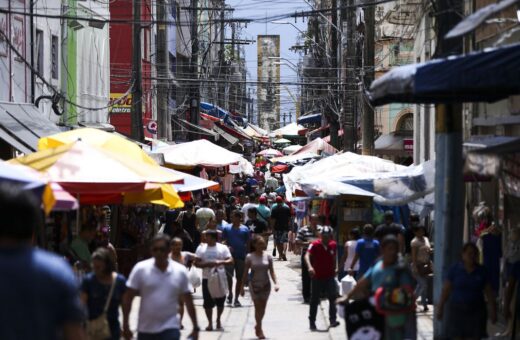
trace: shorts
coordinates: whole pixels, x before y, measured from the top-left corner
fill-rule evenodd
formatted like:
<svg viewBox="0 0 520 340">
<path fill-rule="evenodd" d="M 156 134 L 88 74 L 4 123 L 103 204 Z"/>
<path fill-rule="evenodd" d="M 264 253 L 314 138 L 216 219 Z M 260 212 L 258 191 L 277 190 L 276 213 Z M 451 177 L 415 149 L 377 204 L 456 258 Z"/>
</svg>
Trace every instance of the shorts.
<svg viewBox="0 0 520 340">
<path fill-rule="evenodd" d="M 157 333 L 145 333 L 139 332 L 137 338 L 139 340 L 179 340 L 181 336 L 180 330 L 178 329 L 167 329 Z"/>
<path fill-rule="evenodd" d="M 274 238 L 275 244 L 280 244 L 287 243 L 288 241 L 288 232 L 286 231 L 279 231 L 275 230 L 273 234 Z"/>
<path fill-rule="evenodd" d="M 203 279 L 202 282 L 203 305 L 204 310 L 205 309 L 211 309 L 215 307 L 216 305 L 219 309 L 220 308 L 224 307 L 225 299 L 225 297 L 219 298 L 213 298 L 210 293 L 208 287 L 208 279 Z"/>
<path fill-rule="evenodd" d="M 245 260 L 241 259 L 233 258 L 233 264 L 227 265 L 225 266 L 227 275 L 232 278 L 236 272 L 236 275 L 237 279 L 241 280 L 243 276 L 245 264 Z"/>
</svg>

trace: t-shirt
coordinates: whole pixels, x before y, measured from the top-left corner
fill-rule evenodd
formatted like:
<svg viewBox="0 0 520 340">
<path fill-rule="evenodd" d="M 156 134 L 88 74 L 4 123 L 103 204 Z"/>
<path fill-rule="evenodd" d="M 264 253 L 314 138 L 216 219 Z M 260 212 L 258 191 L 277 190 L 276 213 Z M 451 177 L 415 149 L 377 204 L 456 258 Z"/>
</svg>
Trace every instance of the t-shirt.
<svg viewBox="0 0 520 340">
<path fill-rule="evenodd" d="M 484 301 L 484 288 L 489 282 L 488 273 L 484 267 L 480 265 L 477 265 L 474 271 L 470 273 L 467 272 L 462 262 L 458 262 L 450 268 L 445 279 L 451 283 L 452 288 L 449 300 L 453 303 L 471 305 L 481 305 Z"/>
<path fill-rule="evenodd" d="M 271 218 L 274 219 L 274 230 L 279 231 L 289 231 L 289 224 L 291 216 L 291 212 L 289 207 L 283 203 L 276 203 L 271 210 Z"/>
<path fill-rule="evenodd" d="M 251 219 L 246 222 L 246 226 L 249 227 L 250 231 L 253 233 L 257 234 L 261 234 L 267 232 L 267 224 L 261 220 L 257 218 L 258 219 L 251 220 Z"/>
<path fill-rule="evenodd" d="M 45 251 L 24 246 L 15 249 L 0 248 L 0 339 L 35 339 L 50 340 L 59 339 L 58 334 L 66 323 L 81 323 L 85 317 L 84 308 L 79 297 L 79 287 L 70 266 L 61 258 Z"/>
<path fill-rule="evenodd" d="M 224 228 L 223 233 L 223 238 L 226 242 L 230 249 L 233 258 L 237 259 L 244 260 L 247 254 L 248 248 L 247 250 L 248 242 L 250 239 L 250 232 L 249 228 L 243 225 L 235 229 L 232 225 L 229 225 Z"/>
<path fill-rule="evenodd" d="M 81 286 L 81 291 L 87 294 L 88 298 L 87 302 L 88 310 L 88 316 L 89 320 L 95 319 L 102 314 L 112 285 L 100 283 L 93 273 L 88 273 L 83 279 Z M 117 274 L 114 289 L 107 313 L 107 319 L 111 329 L 119 329 L 120 327 L 118 318 L 119 312 L 119 307 L 121 303 L 123 295 L 126 290 L 126 279 L 122 274 Z"/>
<path fill-rule="evenodd" d="M 248 215 L 248 211 L 250 208 L 254 208 L 256 209 L 258 205 L 253 203 L 247 203 L 245 204 L 244 204 L 241 210 L 244 217 L 244 223 L 246 223 L 247 222 L 249 218 Z"/>
<path fill-rule="evenodd" d="M 224 193 L 229 194 L 232 192 L 232 186 L 234 178 L 235 177 L 231 174 L 229 173 L 222 177 L 222 188 Z"/>
<path fill-rule="evenodd" d="M 383 240 L 384 237 L 388 235 L 393 235 L 397 237 L 400 234 L 404 236 L 405 230 L 403 226 L 399 224 L 395 223 L 390 223 L 392 224 L 382 224 L 377 227 L 374 235 L 379 241 Z"/>
<path fill-rule="evenodd" d="M 359 264 L 358 275 L 362 275 L 374 264 L 376 259 L 380 256 L 380 248 L 379 241 L 371 239 L 364 239 L 364 238 L 357 241 L 356 248 L 356 253 L 358 254 L 359 260 L 358 259 Z"/>
<path fill-rule="evenodd" d="M 344 271 L 346 271 L 350 269 L 353 260 L 356 252 L 357 242 L 356 240 L 350 240 L 345 243 L 345 247 L 348 251 L 348 255 L 344 265 Z M 359 270 L 359 261 L 360 263 L 359 259 L 354 266 L 352 270 L 357 271 Z"/>
<path fill-rule="evenodd" d="M 269 224 L 269 220 L 271 216 L 271 209 L 264 204 L 259 204 L 257 207 L 257 217 L 261 220 L 267 224 Z"/>
<path fill-rule="evenodd" d="M 188 271 L 183 265 L 169 259 L 166 271 L 162 272 L 155 264 L 155 259 L 151 258 L 137 263 L 132 270 L 127 283 L 127 287 L 137 290 L 141 298 L 138 323 L 138 331 L 145 333 L 159 333 L 167 329 L 180 329 L 179 310 L 179 297 L 191 291 L 188 278 Z"/>
<path fill-rule="evenodd" d="M 278 180 L 276 178 L 270 177 L 268 178 L 267 178 L 265 183 L 265 187 L 271 189 L 269 190 L 274 190 L 278 188 L 279 184 Z"/>
<path fill-rule="evenodd" d="M 228 247 L 222 244 L 216 242 L 215 246 L 210 247 L 206 244 L 202 244 L 197 248 L 196 252 L 196 256 L 201 259 L 202 262 L 208 262 L 220 260 L 225 260 L 232 257 Z M 202 278 L 207 280 L 210 276 L 211 268 L 202 268 Z"/>
<path fill-rule="evenodd" d="M 206 229 L 207 227 L 208 222 L 213 218 L 215 218 L 215 214 L 212 209 L 205 207 L 201 208 L 199 208 L 196 213 L 196 217 L 198 221 L 199 225 L 199 230 L 202 231 Z"/>
<path fill-rule="evenodd" d="M 78 237 L 77 237 L 71 242 L 70 247 L 73 252 L 73 255 L 79 258 L 79 260 L 86 262 L 90 264 L 91 260 L 91 255 L 88 244 L 82 238 Z"/>
<path fill-rule="evenodd" d="M 337 243 L 331 239 L 326 247 L 321 240 L 316 240 L 309 245 L 307 252 L 311 254 L 311 263 L 315 271 L 315 279 L 327 279 L 331 278 L 335 276 Z"/>
<path fill-rule="evenodd" d="M 423 264 L 428 263 L 430 262 L 431 248 L 430 243 L 427 237 L 423 237 L 422 239 L 415 237 L 411 242 L 411 247 L 417 249 L 417 259 L 418 263 L 422 263 Z"/>
<path fill-rule="evenodd" d="M 322 227 L 318 225 L 316 231 L 312 230 L 309 226 L 304 226 L 298 231 L 296 239 L 299 241 L 303 242 L 307 242 L 311 243 L 315 241 L 319 238 L 319 234 L 318 234 Z M 307 249 L 307 245 L 303 248 Z"/>
<path fill-rule="evenodd" d="M 383 262 L 384 261 L 380 260 L 372 266 L 364 275 L 364 278 L 370 280 L 371 286 L 371 292 L 374 293 L 380 287 L 386 287 L 391 288 L 398 284 L 403 285 L 413 285 L 414 280 L 409 270 L 404 266 L 396 264 L 388 266 L 384 266 Z"/>
</svg>

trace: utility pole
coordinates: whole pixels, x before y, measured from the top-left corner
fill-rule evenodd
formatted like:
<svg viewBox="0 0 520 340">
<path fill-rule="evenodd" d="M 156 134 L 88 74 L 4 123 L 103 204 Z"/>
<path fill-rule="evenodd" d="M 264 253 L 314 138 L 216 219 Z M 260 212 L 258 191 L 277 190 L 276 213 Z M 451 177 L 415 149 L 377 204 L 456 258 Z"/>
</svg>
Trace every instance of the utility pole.
<svg viewBox="0 0 520 340">
<path fill-rule="evenodd" d="M 167 32 L 168 32 L 166 24 L 163 23 L 158 25 L 157 30 L 156 53 L 156 62 L 157 76 L 160 80 L 157 81 L 157 114 L 158 138 L 162 139 L 171 140 L 171 121 L 169 115 L 168 105 L 169 101 L 169 82 L 166 80 L 169 79 L 168 54 L 167 44 L 168 38 Z M 165 0 L 157 0 L 156 6 L 157 16 L 157 21 L 166 22 L 167 12 Z"/>
<path fill-rule="evenodd" d="M 338 19 L 337 12 L 337 0 L 331 0 L 332 16 L 332 22 L 336 27 L 332 25 L 330 26 L 331 38 L 331 50 L 330 54 L 331 58 L 330 69 L 328 78 L 333 80 L 336 84 L 338 81 L 338 75 L 337 71 L 338 59 L 338 35 L 337 26 Z M 337 100 L 338 94 L 336 93 L 337 85 L 329 85 L 329 102 L 327 106 L 327 119 L 329 123 L 330 137 L 331 145 L 338 149 L 340 144 L 338 136 L 339 128 L 339 118 L 336 112 L 334 112 L 333 105 Z"/>
<path fill-rule="evenodd" d="M 191 72 L 193 79 L 198 79 L 198 56 L 199 52 L 198 39 L 198 0 L 191 0 L 192 14 L 191 41 L 192 39 L 191 64 Z M 190 83 L 190 119 L 192 124 L 199 125 L 199 118 L 200 86 L 198 82 Z M 190 140 L 196 140 L 200 138 L 197 133 L 192 132 L 188 135 Z"/>
<path fill-rule="evenodd" d="M 143 124 L 142 117 L 142 84 L 141 61 L 141 0 L 133 0 L 133 19 L 134 21 L 132 33 L 133 37 L 132 72 L 132 100 L 131 123 L 131 137 L 135 140 L 140 141 L 144 140 Z"/>
<path fill-rule="evenodd" d="M 462 104 L 446 104 L 436 104 L 436 158 L 435 181 L 435 200 L 436 204 L 434 242 L 435 240 L 434 255 L 435 274 L 434 279 L 434 303 L 438 304 L 440 299 L 444 275 L 452 264 L 459 260 L 463 241 L 464 211 L 464 183 L 462 170 L 463 166 L 462 153 Z M 436 0 L 435 3 L 437 15 L 436 20 L 436 30 L 437 42 L 435 56 L 437 58 L 449 55 L 462 53 L 463 40 L 459 38 L 446 40 L 444 37 L 450 29 L 454 27 L 461 19 L 458 14 L 463 10 L 463 0 Z M 434 334 L 434 339 L 445 339 L 445 317 L 442 321 L 435 319 Z"/>
<path fill-rule="evenodd" d="M 218 79 L 221 80 L 225 78 L 226 69 L 225 64 L 225 43 L 224 45 L 225 37 L 225 1 L 222 1 L 222 6 L 220 14 L 220 39 L 219 62 L 219 68 Z M 217 96 L 218 100 L 217 101 L 217 105 L 224 108 L 225 98 L 225 82 L 220 81 L 217 87 L 218 91 Z"/>
<path fill-rule="evenodd" d="M 375 6 L 373 5 L 364 8 L 364 17 L 365 21 L 364 30 L 364 58 L 363 62 L 362 75 L 365 88 L 369 88 L 375 77 L 374 63 L 375 55 Z M 374 155 L 374 108 L 369 103 L 367 99 L 363 101 L 362 135 L 362 155 Z M 359 96 L 363 96 L 362 92 Z"/>
<path fill-rule="evenodd" d="M 354 124 L 356 117 L 356 104 L 355 97 L 357 93 L 356 76 L 355 68 L 356 62 L 356 55 L 355 32 L 356 20 L 354 6 L 355 0 L 347 0 L 346 18 L 347 30 L 347 48 L 345 61 L 346 75 L 345 88 L 342 108 L 343 128 L 344 133 L 343 136 L 344 139 L 343 150 L 354 152 L 356 143 L 355 136 L 355 128 Z"/>
</svg>

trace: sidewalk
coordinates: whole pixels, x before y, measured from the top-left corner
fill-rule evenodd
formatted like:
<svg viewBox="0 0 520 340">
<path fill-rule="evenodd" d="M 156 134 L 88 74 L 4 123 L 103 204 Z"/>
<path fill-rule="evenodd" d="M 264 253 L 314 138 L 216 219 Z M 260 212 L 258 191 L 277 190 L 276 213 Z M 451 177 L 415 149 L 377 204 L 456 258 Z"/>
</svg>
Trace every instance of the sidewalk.
<svg viewBox="0 0 520 340">
<path fill-rule="evenodd" d="M 274 264 L 280 287 L 280 292 L 272 292 L 267 307 L 266 315 L 263 324 L 264 333 L 268 339 L 298 340 L 302 339 L 333 340 L 346 339 L 345 325 L 344 320 L 340 319 L 340 327 L 328 329 L 328 302 L 323 300 L 318 311 L 317 322 L 318 332 L 309 331 L 308 315 L 309 305 L 303 304 L 301 294 L 301 282 L 299 256 L 289 254 L 289 261 L 285 262 L 275 260 Z M 205 340 L 223 340 L 256 339 L 254 328 L 255 323 L 253 305 L 246 290 L 246 296 L 240 299 L 243 307 L 235 308 L 226 306 L 222 319 L 224 331 L 201 332 L 199 338 Z M 432 312 L 428 313 L 418 313 L 418 319 L 419 339 L 433 339 Z M 200 287 L 194 295 L 194 301 L 196 306 L 199 325 L 203 331 L 208 324 L 202 306 L 202 298 Z M 131 318 L 131 328 L 135 329 L 137 325 L 137 314 L 139 302 L 137 298 L 133 307 Z M 191 324 L 189 317 L 185 314 L 184 323 L 185 329 L 182 333 L 182 339 L 187 339 L 191 329 Z"/>
</svg>

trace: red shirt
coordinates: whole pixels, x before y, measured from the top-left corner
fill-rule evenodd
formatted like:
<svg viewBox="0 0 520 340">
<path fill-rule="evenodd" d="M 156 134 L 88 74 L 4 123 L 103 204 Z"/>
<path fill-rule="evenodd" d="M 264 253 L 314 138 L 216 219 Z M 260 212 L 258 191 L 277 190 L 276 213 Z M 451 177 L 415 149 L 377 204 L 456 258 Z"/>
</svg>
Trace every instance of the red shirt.
<svg viewBox="0 0 520 340">
<path fill-rule="evenodd" d="M 315 271 L 315 275 L 314 278 L 319 279 L 327 279 L 331 278 L 335 276 L 336 264 L 336 256 L 337 246 L 336 241 L 330 240 L 326 248 L 321 240 L 316 240 L 309 245 L 308 251 L 311 256 L 311 263 Z"/>
</svg>

